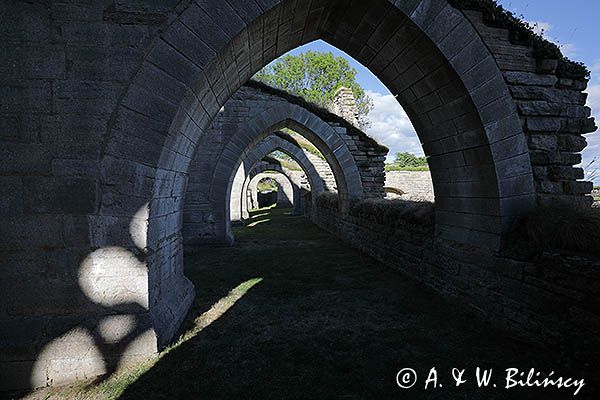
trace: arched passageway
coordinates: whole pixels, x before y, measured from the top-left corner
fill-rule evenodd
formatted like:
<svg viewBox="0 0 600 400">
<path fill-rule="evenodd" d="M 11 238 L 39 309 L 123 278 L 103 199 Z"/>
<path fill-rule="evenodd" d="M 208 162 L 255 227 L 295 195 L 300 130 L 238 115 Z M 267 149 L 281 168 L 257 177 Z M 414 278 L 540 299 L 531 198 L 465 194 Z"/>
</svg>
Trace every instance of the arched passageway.
<svg viewBox="0 0 600 400">
<path fill-rule="evenodd" d="M 184 222 L 185 238 L 187 244 L 199 244 L 214 241 L 233 242 L 230 226 L 230 217 L 239 218 L 238 204 L 231 205 L 230 198 L 239 198 L 239 191 L 244 179 L 254 162 L 268 153 L 249 161 L 247 159 L 251 152 L 264 139 L 275 133 L 279 135 L 283 148 L 290 148 L 294 139 L 278 130 L 289 128 L 302 135 L 316 147 L 325 159 L 325 168 L 332 171 L 336 187 L 341 194 L 340 201 L 344 207 L 350 199 L 364 196 L 382 196 L 379 183 L 383 181 L 383 160 L 387 150 L 339 117 L 280 91 L 265 86 L 256 82 L 251 82 L 236 92 L 219 113 L 211 126 L 207 140 L 215 140 L 204 147 L 200 147 L 191 166 L 189 183 L 186 195 Z M 314 160 L 314 156 L 306 154 L 306 158 L 312 158 L 315 169 L 323 167 L 323 160 Z M 330 181 L 322 174 L 325 186 L 331 186 Z M 302 158 L 297 149 L 289 153 Z M 356 160 L 362 158 L 360 167 Z M 321 189 L 315 185 L 318 193 Z"/>
<path fill-rule="evenodd" d="M 257 177 L 266 172 L 277 172 L 287 178 L 290 182 L 292 186 L 292 193 L 293 215 L 303 215 L 303 192 L 310 191 L 310 184 L 303 185 L 304 173 L 297 171 L 292 171 L 285 168 L 278 164 L 273 164 L 265 162 L 260 162 L 251 170 L 243 185 L 241 193 L 241 217 L 245 220 L 249 218 L 249 210 L 258 208 L 257 187 L 259 179 Z"/>
<path fill-rule="evenodd" d="M 303 150 L 300 146 L 282 138 L 276 135 L 273 135 L 266 138 L 249 151 L 247 156 L 239 166 L 232 184 L 230 203 L 230 214 L 232 222 L 240 218 L 244 207 L 240 204 L 239 199 L 245 193 L 243 189 L 245 183 L 258 162 L 274 151 L 280 151 L 292 158 L 302 169 L 306 174 L 312 190 L 317 194 L 325 190 L 325 182 L 324 177 L 318 169 L 319 167 L 312 161 L 315 157 L 311 157 L 307 151 Z"/>
<path fill-rule="evenodd" d="M 579 182 L 578 153 L 586 144 L 581 134 L 596 129 L 581 92 L 586 82 L 560 77 L 560 71 L 536 60 L 529 49 L 509 43 L 504 34 L 487 28 L 478 14 L 466 13 L 443 0 L 389 1 L 385 0 L 235 1 L 208 0 L 178 4 L 156 2 L 132 13 L 121 5 L 90 4 L 86 14 L 99 30 L 124 40 L 99 40 L 89 33 L 101 53 L 127 60 L 114 66 L 88 62 L 85 33 L 68 60 L 57 31 L 69 35 L 81 14 L 64 13 L 39 29 L 36 18 L 22 18 L 25 37 L 54 38 L 34 44 L 52 59 L 48 63 L 32 62 L 25 51 L 7 76 L 18 100 L 6 103 L 7 121 L 20 136 L 3 147 L 7 221 L 2 227 L 2 287 L 11 303 L 1 305 L 4 331 L 24 333 L 2 341 L 2 371 L 10 372 L 9 388 L 65 382 L 111 370 L 114 366 L 155 353 L 173 338 L 194 297 L 194 289 L 183 273 L 182 224 L 187 179 L 194 156 L 220 139 L 206 134 L 222 107 L 254 73 L 287 50 L 320 38 L 347 52 L 371 70 L 396 96 L 413 122 L 430 165 L 436 198 L 436 252 L 431 263 L 441 267 L 461 249 L 474 247 L 495 256 L 505 242 L 514 220 L 540 202 L 568 201 L 575 205 L 589 204 L 590 184 Z M 220 164 L 235 172 L 240 154 L 264 133 L 286 126 L 326 141 L 329 129 L 296 103 L 262 114 L 232 139 L 236 152 L 224 152 Z M 444 293 L 461 298 L 504 321 L 510 319 L 486 300 L 490 292 L 473 292 L 479 283 L 497 282 L 500 268 L 491 272 L 478 259 L 467 268 L 429 269 L 420 276 Z M 497 288 L 510 287 L 520 304 L 531 304 L 518 297 L 522 293 L 538 293 L 527 279 L 511 281 L 519 268 L 510 266 L 508 276 Z M 342 176 L 359 172 L 341 146 L 324 153 Z M 539 106 L 520 89 L 524 85 L 567 94 Z M 215 180 L 226 184 L 208 188 L 227 199 L 233 177 L 215 167 Z M 536 314 L 522 312 L 515 306 L 513 324 L 526 331 Z M 43 3 L 9 5 L 27 8 L 16 13 L 49 15 Z M 523 133 L 553 138 L 557 145 L 545 148 L 545 142 Z M 340 187 L 340 193 L 349 197 L 360 194 L 360 189 Z M 120 333 L 120 318 L 131 322 L 126 335 Z M 543 316 L 535 321 L 546 328 L 554 326 Z M 63 353 L 60 343 L 68 343 L 69 353 Z M 352 133 L 352 128 L 341 124 L 338 128 Z M 219 204 L 226 216 L 227 202 Z M 89 352 L 91 342 L 99 353 Z M 14 37 L 6 39 L 15 49 Z M 57 361 L 69 368 L 55 368 Z M 452 288 L 437 283 L 452 282 Z"/>
<path fill-rule="evenodd" d="M 267 172 L 262 172 L 250 179 L 249 186 L 250 191 L 252 191 L 256 200 L 256 208 L 261 208 L 259 197 L 259 189 L 258 187 L 261 182 L 268 180 L 274 181 L 277 185 L 276 196 L 275 200 L 273 204 L 279 208 L 293 208 L 295 204 L 294 199 L 297 198 L 299 189 L 291 181 L 287 175 L 274 171 L 265 171 Z M 248 197 L 246 196 L 246 202 Z"/>
<path fill-rule="evenodd" d="M 146 96 L 158 82 L 162 86 L 163 98 L 173 99 L 169 133 L 155 165 L 162 181 L 173 181 L 179 176 L 184 176 L 202 134 L 229 97 L 255 72 L 274 58 L 299 44 L 321 38 L 346 51 L 376 74 L 397 97 L 415 126 L 429 161 L 436 192 L 436 234 L 438 238 L 494 249 L 500 249 L 502 233 L 508 229 L 514 218 L 534 205 L 535 194 L 528 149 L 516 108 L 503 76 L 488 49 L 468 19 L 445 1 L 396 3 L 375 0 L 353 4 L 335 1 L 304 3 L 285 1 L 273 3 L 266 10 L 256 7 L 237 12 L 228 5 L 205 7 L 193 4 L 183 12 L 152 50 L 136 81 L 123 101 L 124 105 L 145 115 L 151 101 L 164 102 L 159 98 Z M 329 128 L 300 106 L 285 105 L 263 113 L 235 135 L 235 152 L 225 151 L 217 164 L 211 192 L 215 197 L 229 198 L 233 176 L 228 171 L 235 171 L 240 162 L 237 156 L 272 131 L 286 126 L 310 137 L 327 158 L 333 155 L 322 146 Z M 168 194 L 158 184 L 154 189 L 149 218 L 148 245 L 160 249 L 177 239 L 177 230 L 164 229 L 163 218 L 177 218 L 182 203 L 173 208 L 173 200 L 184 196 L 169 188 Z M 215 52 L 205 52 L 209 57 L 200 61 L 193 55 L 185 56 L 188 45 L 176 34 L 178 25 L 189 27 L 201 40 L 206 32 L 206 23 L 218 9 L 236 23 L 215 42 L 215 36 L 205 40 L 216 44 Z M 150 287 L 151 311 L 160 315 L 178 315 L 169 299 L 161 299 L 162 286 L 178 287 L 177 280 L 160 278 Z M 328 160 L 338 175 L 359 173 L 339 163 L 353 163 L 349 155 Z M 170 338 L 179 321 L 155 318 L 166 325 L 159 328 L 159 337 Z M 345 183 L 337 183 L 342 197 L 360 195 L 360 188 L 343 190 Z M 228 202 L 220 202 L 222 210 L 215 218 L 225 218 Z M 188 69 L 173 69 L 173 56 Z M 108 139 L 110 143 L 126 132 L 113 131 Z M 169 77 L 156 79 L 157 67 Z M 181 83 L 189 90 L 190 96 L 182 97 Z M 148 267 L 161 276 L 162 265 Z M 174 80 L 170 87 L 164 85 L 164 79 Z M 142 94 L 145 102 L 135 101 Z"/>
</svg>

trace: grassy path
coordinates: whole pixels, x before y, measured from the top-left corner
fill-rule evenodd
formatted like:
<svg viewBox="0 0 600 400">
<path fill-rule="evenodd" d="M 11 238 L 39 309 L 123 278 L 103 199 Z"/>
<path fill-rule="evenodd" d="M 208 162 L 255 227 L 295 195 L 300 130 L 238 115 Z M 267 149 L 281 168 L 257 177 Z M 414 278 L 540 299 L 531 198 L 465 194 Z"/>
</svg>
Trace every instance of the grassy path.
<svg viewBox="0 0 600 400">
<path fill-rule="evenodd" d="M 184 328 L 188 331 L 181 343 L 166 353 L 148 370 L 139 377 L 107 381 L 123 399 L 378 399 L 401 398 L 432 399 L 465 398 L 471 399 L 520 398 L 521 393 L 515 390 L 477 389 L 474 381 L 475 367 L 494 368 L 499 376 L 507 367 L 561 369 L 549 355 L 507 338 L 448 304 L 428 289 L 388 269 L 379 263 L 348 248 L 301 217 L 291 217 L 281 209 L 255 211 L 247 227 L 236 228 L 236 245 L 232 247 L 208 248 L 186 256 L 186 274 L 196 285 L 197 297 Z M 414 368 L 419 374 L 419 380 L 413 389 L 403 390 L 396 385 L 396 372 L 405 367 Z M 465 368 L 469 382 L 459 389 L 452 389 L 452 367 Z M 423 390 L 426 376 L 431 367 L 436 367 L 443 388 Z M 553 398 L 551 391 L 538 389 L 527 398 Z M 563 398 L 572 397 L 572 391 L 561 391 Z M 505 382 L 498 376 L 499 386 Z"/>
</svg>

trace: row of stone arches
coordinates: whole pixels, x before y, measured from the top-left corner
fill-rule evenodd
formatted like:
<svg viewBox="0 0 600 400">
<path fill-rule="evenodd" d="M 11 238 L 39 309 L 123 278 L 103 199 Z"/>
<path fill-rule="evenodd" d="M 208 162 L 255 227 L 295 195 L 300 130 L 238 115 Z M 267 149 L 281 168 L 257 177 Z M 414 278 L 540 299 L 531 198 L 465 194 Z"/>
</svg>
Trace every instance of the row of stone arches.
<svg viewBox="0 0 600 400">
<path fill-rule="evenodd" d="M 454 7 L 448 1 L 252 0 L 229 1 L 205 0 L 171 5 L 159 1 L 154 18 L 140 18 L 142 44 L 131 51 L 131 74 L 106 78 L 80 68 L 78 77 L 50 70 L 17 83 L 32 82 L 26 93 L 44 92 L 47 83 L 58 95 L 33 97 L 13 107 L 22 126 L 41 126 L 41 136 L 58 138 L 57 142 L 6 144 L 15 155 L 7 158 L 7 171 L 19 179 L 25 170 L 30 175 L 24 184 L 36 195 L 23 202 L 21 190 L 7 190 L 9 223 L 3 225 L 3 258 L 12 268 L 3 269 L 2 292 L 10 294 L 11 303 L 2 308 L 2 324 L 9 332 L 25 332 L 22 338 L 2 341 L 2 371 L 10 371 L 10 387 L 41 386 L 56 369 L 51 362 L 71 363 L 71 371 L 104 362 L 81 358 L 84 343 L 71 343 L 73 358 L 61 359 L 58 351 L 49 355 L 41 371 L 35 371 L 36 360 L 48 343 L 83 325 L 98 322 L 117 314 L 145 322 L 133 327 L 127 338 L 146 331 L 143 341 L 115 356 L 108 350 L 123 343 L 109 343 L 102 359 L 130 358 L 155 352 L 173 338 L 193 299 L 194 289 L 183 273 L 183 244 L 186 224 L 201 221 L 195 228 L 204 239 L 225 237 L 235 175 L 246 153 L 267 136 L 287 126 L 311 138 L 332 167 L 341 201 L 378 192 L 367 171 L 340 138 L 340 130 L 360 146 L 371 146 L 379 158 L 383 151 L 343 123 L 324 113 L 301 106 L 301 100 L 270 92 L 283 103 L 266 109 L 259 95 L 250 99 L 251 109 L 264 111 L 244 121 L 244 129 L 232 129 L 231 141 L 215 134 L 211 127 L 230 106 L 240 106 L 235 94 L 256 72 L 277 57 L 302 44 L 321 39 L 347 52 L 368 68 L 395 94 L 415 126 L 431 169 L 436 198 L 436 239 L 441 243 L 474 246 L 494 253 L 501 249 L 514 220 L 536 206 L 537 202 L 557 199 L 586 202 L 586 186 L 577 180 L 573 147 L 543 150 L 527 135 L 569 134 L 576 137 L 595 128 L 578 84 L 559 81 L 554 71 L 537 71 L 534 59 L 506 40 L 497 38 L 472 14 Z M 530 100 L 513 88 L 530 85 L 569 92 L 576 100 L 555 100 L 562 116 L 549 115 L 523 104 Z M 121 275 L 89 267 L 101 280 L 114 281 L 113 291 L 89 294 L 78 281 L 83 266 L 112 265 L 123 266 Z M 99 26 L 124 37 L 131 22 L 114 23 L 128 13 L 114 15 L 97 4 L 90 6 Z M 552 194 L 547 188 L 549 167 L 561 177 Z M 552 151 L 571 161 L 558 165 L 543 156 Z M 23 165 L 18 154 L 37 154 L 42 161 Z M 125 51 L 102 44 L 105 53 L 119 58 Z M 72 130 L 52 125 L 55 118 L 71 121 Z M 209 176 L 195 187 L 191 179 L 197 171 Z M 41 271 L 48 271 L 49 280 L 28 279 Z M 77 148 L 64 147 L 63 136 L 77 143 Z M 139 286 L 118 285 L 135 276 Z M 69 137 L 81 127 L 90 135 Z M 513 51 L 519 59 L 507 61 L 507 54 Z M 252 84 L 243 91 L 264 90 Z M 49 43 L 42 51 L 55 53 Z M 64 201 L 63 194 L 78 201 Z M 77 101 L 78 89 L 84 101 Z M 31 25 L 32 37 L 38 33 Z"/>
<path fill-rule="evenodd" d="M 276 164 L 263 163 L 256 166 L 249 175 L 247 180 L 244 184 L 245 191 L 242 191 L 241 197 L 242 219 L 245 220 L 249 218 L 249 210 L 261 208 L 258 199 L 258 185 L 261 180 L 268 178 L 276 180 L 284 197 L 283 201 L 279 198 L 280 194 L 278 191 L 276 205 L 279 207 L 291 207 L 293 210 L 293 215 L 302 215 L 303 211 L 302 190 L 301 183 L 296 175 Z"/>
</svg>

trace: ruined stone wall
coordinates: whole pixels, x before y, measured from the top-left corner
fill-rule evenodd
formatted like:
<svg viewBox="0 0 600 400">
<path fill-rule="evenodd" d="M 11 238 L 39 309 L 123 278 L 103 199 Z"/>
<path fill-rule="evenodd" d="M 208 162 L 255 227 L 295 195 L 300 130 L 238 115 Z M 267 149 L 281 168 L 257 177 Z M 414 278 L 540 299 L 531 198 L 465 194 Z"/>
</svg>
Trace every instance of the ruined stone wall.
<svg viewBox="0 0 600 400">
<path fill-rule="evenodd" d="M 238 86 L 269 61 L 308 40 L 323 38 L 353 55 L 382 79 L 408 108 L 419 99 L 415 120 L 423 122 L 432 116 L 446 127 L 445 115 L 457 122 L 484 121 L 491 137 L 506 137 L 487 149 L 476 134 L 471 142 L 452 141 L 470 135 L 440 136 L 441 150 L 434 149 L 437 169 L 463 181 L 438 181 L 436 190 L 448 198 L 446 211 L 454 213 L 443 228 L 447 239 L 471 243 L 484 242 L 487 226 L 497 227 L 506 221 L 491 214 L 521 210 L 512 202 L 524 181 L 515 178 L 533 163 L 539 200 L 565 199 L 587 204 L 587 184 L 576 181 L 582 172 L 574 167 L 583 144 L 581 134 L 596 129 L 582 104 L 585 81 L 557 78 L 550 61 L 531 62 L 531 50 L 508 42 L 506 31 L 486 27 L 475 12 L 471 17 L 484 43 L 444 0 L 389 2 L 386 14 L 377 2 L 345 2 L 347 14 L 333 12 L 341 1 L 291 1 L 266 13 L 258 4 L 275 5 L 283 2 L 246 0 L 226 1 L 114 1 L 3 1 L 0 28 L 2 54 L 0 92 L 0 291 L 5 301 L 0 302 L 0 390 L 60 383 L 88 377 L 141 356 L 149 356 L 173 337 L 195 293 L 183 275 L 181 238 L 183 193 L 188 177 L 188 163 L 197 150 L 220 145 L 221 136 L 205 128 Z M 514 109 L 516 99 L 528 135 L 529 155 L 515 159 L 513 150 L 523 135 L 501 135 L 513 126 L 497 110 Z M 494 160 L 494 171 L 505 170 L 504 180 L 479 189 L 477 178 L 490 171 L 479 167 Z M 501 187 L 508 198 L 494 201 L 503 207 L 490 211 L 480 195 Z M 494 100 L 498 82 L 493 78 L 499 65 L 513 95 Z M 414 22 L 404 36 L 393 36 L 400 20 L 396 8 L 401 8 Z M 432 147 L 437 136 L 435 129 L 425 124 L 417 127 Z M 123 318 L 136 321 L 127 336 L 119 342 Z M 349 38 L 346 28 L 351 20 L 363 33 Z M 82 287 L 79 280 L 86 275 L 99 284 Z M 556 276 L 568 283 L 572 269 L 567 268 Z M 576 293 L 587 290 L 588 282 L 574 283 Z M 91 354 L 90 340 L 101 340 L 95 346 L 103 354 Z M 481 158 L 481 148 L 493 151 L 496 158 Z M 107 342 L 97 334 L 100 325 L 108 329 Z M 120 270 L 88 268 L 95 265 L 120 266 Z M 199 160 L 210 170 L 210 156 Z M 481 219 L 491 222 L 470 231 Z M 461 85 L 451 85 L 454 71 Z M 460 99 L 466 94 L 477 108 Z M 374 170 L 373 181 L 384 177 Z M 210 223 L 211 214 L 199 215 Z M 452 190 L 463 196 L 457 202 Z M 107 290 L 99 281 L 113 285 Z"/>
<path fill-rule="evenodd" d="M 511 43 L 509 30 L 487 26 L 484 22 L 481 12 L 465 9 L 464 13 L 484 40 L 494 55 L 495 61 L 503 74 L 519 113 L 528 144 L 538 201 L 541 205 L 564 203 L 580 207 L 588 207 L 592 202 L 591 196 L 585 196 L 592 191 L 592 182 L 581 181 L 584 177 L 583 168 L 574 166 L 581 162 L 581 152 L 587 144 L 584 134 L 595 132 L 596 126 L 589 107 L 585 106 L 587 94 L 583 92 L 587 86 L 587 80 L 561 77 L 557 70 L 558 60 L 534 59 L 532 47 Z"/>
<path fill-rule="evenodd" d="M 226 146 L 232 139 L 234 134 L 242 129 L 252 118 L 277 105 L 283 105 L 296 102 L 304 106 L 310 106 L 312 112 L 318 113 L 319 117 L 326 121 L 344 141 L 359 170 L 364 195 L 368 197 L 383 197 L 384 162 L 387 149 L 377 146 L 374 141 L 355 128 L 351 129 L 336 116 L 323 110 L 318 110 L 315 106 L 288 95 L 284 97 L 278 95 L 279 91 L 273 90 L 260 84 L 252 83 L 242 87 L 228 100 L 223 108 L 214 119 L 209 131 L 203 137 L 196 155 L 190 167 L 187 192 L 184 207 L 183 222 L 184 238 L 194 238 L 194 244 L 199 238 L 204 242 L 218 239 L 216 223 L 218 222 L 212 202 L 211 193 L 214 176 L 222 172 L 216 170 L 216 166 Z M 328 162 L 313 154 L 303 151 L 314 164 L 328 190 L 337 191 L 337 186 L 333 172 Z M 285 138 L 285 133 L 280 136 Z"/>
<path fill-rule="evenodd" d="M 385 188 L 391 188 L 399 190 L 404 194 L 399 196 L 401 199 L 415 201 L 434 201 L 434 196 L 433 183 L 431 179 L 431 175 L 429 171 L 386 171 Z"/>
<path fill-rule="evenodd" d="M 316 155 L 309 152 L 305 151 L 307 158 L 312 162 L 323 181 L 325 189 L 329 191 L 333 191 L 337 192 L 337 186 L 333 172 L 327 161 L 321 158 Z"/>
<path fill-rule="evenodd" d="M 589 360 L 589 350 L 600 345 L 600 260 L 561 254 L 545 254 L 537 262 L 520 261 L 466 247 L 451 247 L 434 239 L 433 226 L 389 219 L 384 221 L 351 213 L 342 215 L 336 207 L 331 207 L 325 202 L 317 201 L 314 206 L 307 202 L 307 213 L 314 223 L 361 251 L 431 287 L 451 301 L 462 303 L 470 310 L 493 324 L 518 336 L 529 342 L 551 346 L 564 352 L 567 356 Z"/>
<path fill-rule="evenodd" d="M 328 109 L 333 113 L 343 118 L 354 126 L 359 127 L 359 116 L 355 96 L 350 88 L 341 87 L 336 92 L 332 102 L 328 105 Z"/>
</svg>

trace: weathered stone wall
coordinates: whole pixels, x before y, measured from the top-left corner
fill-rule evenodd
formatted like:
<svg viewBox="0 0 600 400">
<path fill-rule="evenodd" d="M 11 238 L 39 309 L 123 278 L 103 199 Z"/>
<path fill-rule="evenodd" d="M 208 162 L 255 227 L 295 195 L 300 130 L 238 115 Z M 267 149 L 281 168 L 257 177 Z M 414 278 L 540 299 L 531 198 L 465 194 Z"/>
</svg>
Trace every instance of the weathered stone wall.
<svg viewBox="0 0 600 400">
<path fill-rule="evenodd" d="M 294 187 L 289 178 L 280 173 L 268 172 L 261 172 L 250 179 L 248 190 L 249 191 L 254 193 L 253 197 L 258 199 L 258 185 L 261 180 L 266 179 L 271 179 L 277 183 L 277 196 L 276 203 L 277 207 L 286 208 L 290 208 L 294 205 L 294 201 L 298 196 L 295 192 L 300 189 L 298 187 Z M 246 194 L 246 201 L 247 199 L 248 195 Z"/>
<path fill-rule="evenodd" d="M 397 197 L 399 197 L 405 200 L 418 201 L 434 201 L 434 196 L 433 183 L 431 179 L 431 175 L 429 171 L 386 171 L 385 188 L 400 190 L 403 194 Z"/>
<path fill-rule="evenodd" d="M 333 113 L 343 118 L 354 126 L 359 127 L 359 116 L 355 96 L 350 88 L 342 87 L 337 90 L 333 99 L 332 103 L 328 105 L 328 109 Z"/>
<path fill-rule="evenodd" d="M 0 389 L 45 385 L 91 376 L 141 355 L 150 355 L 173 338 L 195 293 L 183 274 L 182 213 L 189 165 L 197 150 L 220 144 L 208 128 L 227 100 L 256 71 L 286 51 L 313 40 L 324 39 L 356 58 L 388 86 L 411 116 L 435 172 L 438 231 L 449 241 L 500 248 L 502 235 L 511 220 L 534 207 L 531 168 L 537 169 L 536 188 L 540 200 L 563 198 L 586 204 L 585 190 L 576 179 L 581 173 L 571 165 L 581 144 L 580 133 L 595 129 L 580 102 L 584 80 L 555 80 L 543 63 L 521 63 L 531 52 L 507 41 L 505 31 L 485 28 L 473 17 L 474 25 L 444 0 L 343 2 L 334 0 L 292 1 L 217 0 L 132 2 L 117 1 L 2 1 L 0 32 L 2 54 L 0 92 L 0 294 L 0 364 Z M 557 150 L 538 150 L 533 142 L 535 133 L 556 138 Z M 523 142 L 522 125 L 512 123 L 516 100 L 529 138 Z M 545 97 L 556 92 L 577 98 L 566 101 L 548 101 Z M 127 336 L 118 336 L 126 324 L 118 320 L 134 321 Z M 529 94 L 518 94 L 520 87 L 532 87 Z"/>
<path fill-rule="evenodd" d="M 289 142 L 294 146 L 299 148 L 314 167 L 323 182 L 324 189 L 328 191 L 333 191 L 337 192 L 337 186 L 334 174 L 331 167 L 326 160 L 311 152 L 306 149 L 302 148 L 301 144 L 291 135 L 285 132 L 281 131 L 276 133 L 277 136 Z"/>
<path fill-rule="evenodd" d="M 348 129 L 347 123 L 336 116 L 305 102 L 301 99 L 287 95 L 257 83 L 251 83 L 240 88 L 226 103 L 214 120 L 190 167 L 183 219 L 185 244 L 196 244 L 224 240 L 220 226 L 225 223 L 215 206 L 216 197 L 214 193 L 215 179 L 226 172 L 218 169 L 219 162 L 225 153 L 229 156 L 230 152 L 225 149 L 233 144 L 239 147 L 239 141 L 235 134 L 244 134 L 244 129 L 254 118 L 258 118 L 264 113 L 269 113 L 272 109 L 292 104 L 298 105 L 323 119 L 333 130 L 352 158 L 351 162 L 356 165 L 360 176 L 354 177 L 362 188 L 360 196 L 383 197 L 384 161 L 387 149 L 382 147 L 356 128 Z M 305 155 L 313 164 L 322 178 L 328 190 L 338 190 L 332 168 L 328 162 L 304 150 Z M 282 133 L 277 134 L 293 143 L 293 138 Z M 334 156 L 338 156 L 340 149 L 330 149 L 337 152 Z M 252 168 L 251 164 L 243 167 Z"/>
<path fill-rule="evenodd" d="M 347 243 L 365 253 L 431 287 L 452 301 L 462 303 L 479 316 L 493 324 L 511 332 L 529 342 L 555 347 L 570 357 L 581 358 L 589 362 L 591 353 L 596 353 L 592 357 L 600 361 L 596 350 L 600 344 L 600 260 L 582 257 L 554 254 L 546 254 L 536 262 L 519 261 L 468 247 L 452 247 L 435 239 L 432 226 L 389 220 L 384 222 L 350 213 L 342 215 L 336 207 L 328 207 L 327 203 L 316 201 L 315 205 L 307 204 L 307 213 L 314 223 L 339 237 Z"/>
<path fill-rule="evenodd" d="M 581 152 L 587 144 L 584 134 L 593 132 L 597 129 L 590 108 L 586 106 L 587 93 L 582 92 L 587 88 L 587 81 L 559 77 L 557 73 L 558 60 L 538 60 L 533 57 L 533 48 L 511 43 L 509 30 L 490 27 L 484 23 L 481 12 L 468 10 L 464 12 L 495 56 L 495 61 L 503 74 L 519 113 L 528 144 L 539 204 L 548 204 L 565 203 L 580 207 L 589 207 L 593 200 L 589 195 L 593 186 L 591 182 L 580 181 L 584 178 L 583 168 L 574 166 L 581 163 Z"/>
<path fill-rule="evenodd" d="M 307 157 L 315 167 L 320 176 L 323 180 L 325 189 L 329 191 L 333 191 L 337 192 L 337 186 L 333 172 L 327 161 L 321 158 L 316 155 L 309 152 L 305 152 Z"/>
</svg>

